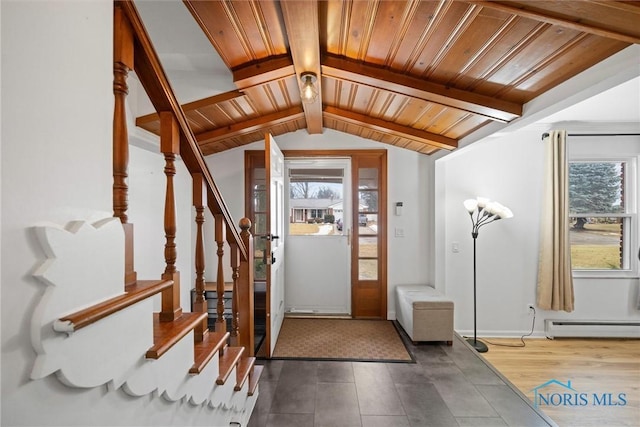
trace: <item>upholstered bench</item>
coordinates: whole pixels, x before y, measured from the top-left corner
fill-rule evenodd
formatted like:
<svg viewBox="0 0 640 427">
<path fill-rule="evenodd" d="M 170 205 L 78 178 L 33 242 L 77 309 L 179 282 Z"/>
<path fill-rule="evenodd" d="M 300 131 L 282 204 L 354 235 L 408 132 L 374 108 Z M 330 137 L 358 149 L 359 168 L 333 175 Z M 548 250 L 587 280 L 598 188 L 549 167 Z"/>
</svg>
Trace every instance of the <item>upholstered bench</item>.
<svg viewBox="0 0 640 427">
<path fill-rule="evenodd" d="M 396 319 L 414 343 L 421 341 L 445 341 L 448 345 L 452 345 L 453 339 L 453 313 L 454 305 L 453 301 L 432 287 L 424 285 L 397 285 L 396 290 Z"/>
</svg>

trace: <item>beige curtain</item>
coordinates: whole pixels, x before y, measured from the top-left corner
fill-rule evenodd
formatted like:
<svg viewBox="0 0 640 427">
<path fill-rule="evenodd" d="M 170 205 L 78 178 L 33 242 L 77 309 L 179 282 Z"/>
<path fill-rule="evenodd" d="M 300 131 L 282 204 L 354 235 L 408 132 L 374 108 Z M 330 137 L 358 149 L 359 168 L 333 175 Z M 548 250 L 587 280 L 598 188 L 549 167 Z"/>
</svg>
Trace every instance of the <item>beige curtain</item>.
<svg viewBox="0 0 640 427">
<path fill-rule="evenodd" d="M 547 310 L 563 310 L 570 313 L 574 308 L 574 298 L 569 235 L 568 165 L 566 154 L 566 131 L 553 131 L 544 136 L 545 158 L 545 168 L 543 182 L 543 193 L 537 291 L 537 305 L 541 308 Z"/>
</svg>

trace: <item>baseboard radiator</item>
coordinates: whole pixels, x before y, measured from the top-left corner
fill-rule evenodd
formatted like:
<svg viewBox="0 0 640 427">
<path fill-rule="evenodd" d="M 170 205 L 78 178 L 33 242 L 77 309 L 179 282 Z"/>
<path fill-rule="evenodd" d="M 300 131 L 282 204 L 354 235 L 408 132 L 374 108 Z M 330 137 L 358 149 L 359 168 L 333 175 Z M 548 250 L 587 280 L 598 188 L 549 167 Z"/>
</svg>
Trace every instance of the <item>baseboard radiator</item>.
<svg viewBox="0 0 640 427">
<path fill-rule="evenodd" d="M 570 337 L 609 338 L 640 338 L 640 321 L 605 321 L 599 320 L 595 321 L 575 320 L 555 320 L 547 319 L 545 322 L 545 333 L 547 338 Z"/>
</svg>

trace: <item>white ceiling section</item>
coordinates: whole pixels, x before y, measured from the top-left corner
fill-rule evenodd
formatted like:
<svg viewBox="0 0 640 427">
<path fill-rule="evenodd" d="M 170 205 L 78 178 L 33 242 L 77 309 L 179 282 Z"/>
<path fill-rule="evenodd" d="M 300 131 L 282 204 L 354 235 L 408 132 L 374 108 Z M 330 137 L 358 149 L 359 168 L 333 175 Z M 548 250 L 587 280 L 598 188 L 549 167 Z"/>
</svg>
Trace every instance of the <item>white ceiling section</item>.
<svg viewBox="0 0 640 427">
<path fill-rule="evenodd" d="M 602 122 L 640 122 L 640 77 L 636 77 L 611 89 L 605 91 L 593 97 L 578 103 L 562 111 L 551 115 L 540 121 L 543 123 L 551 123 L 571 121 Z"/>
</svg>

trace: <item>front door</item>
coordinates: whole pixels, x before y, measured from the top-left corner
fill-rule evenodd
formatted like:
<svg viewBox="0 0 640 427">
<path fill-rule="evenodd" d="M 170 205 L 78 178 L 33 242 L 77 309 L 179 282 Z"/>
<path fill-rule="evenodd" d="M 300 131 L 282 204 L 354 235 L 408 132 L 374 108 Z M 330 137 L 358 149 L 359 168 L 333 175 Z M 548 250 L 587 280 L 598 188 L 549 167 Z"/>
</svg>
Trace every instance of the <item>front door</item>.
<svg viewBox="0 0 640 427">
<path fill-rule="evenodd" d="M 266 195 L 266 204 L 269 208 L 266 217 L 267 232 L 265 236 L 266 267 L 266 325 L 265 348 L 267 352 L 266 357 L 270 357 L 274 350 L 284 317 L 284 281 L 285 277 L 284 270 L 285 239 L 284 224 L 284 156 L 271 135 L 267 133 L 265 137 Z"/>
<path fill-rule="evenodd" d="M 335 158 L 350 159 L 351 170 L 349 191 L 351 202 L 351 212 L 342 212 L 344 244 L 350 243 L 347 248 L 351 255 L 350 305 L 345 312 L 356 318 L 366 318 L 387 319 L 387 189 L 386 185 L 387 159 L 385 150 L 288 150 L 284 153 L 287 159 L 314 158 Z M 269 250 L 265 247 L 267 242 L 267 218 L 266 187 L 273 188 L 265 178 L 265 153 L 261 151 L 247 151 L 245 155 L 246 177 L 246 216 L 254 219 L 255 252 L 256 324 L 256 343 L 261 341 L 257 326 L 266 323 L 273 329 L 269 321 L 262 322 L 267 304 L 262 304 L 267 271 Z M 290 222 L 289 214 L 298 221 L 323 214 L 323 210 L 318 211 L 293 209 L 289 205 L 283 216 L 284 221 Z M 323 267 L 318 277 L 334 273 L 332 263 L 323 262 L 323 254 L 315 253 L 306 257 L 308 261 L 315 257 L 318 262 L 314 265 Z M 299 307 L 285 293 L 285 301 L 291 301 L 290 309 L 305 311 L 305 307 Z M 320 291 L 330 280 L 321 280 L 322 284 L 315 287 Z M 275 339 L 271 333 L 271 346 L 275 345 Z M 287 254 L 291 248 L 287 239 Z M 334 222 L 339 218 L 336 212 Z M 283 195 L 288 201 L 288 194 Z"/>
<path fill-rule="evenodd" d="M 286 313 L 295 315 L 322 314 L 351 316 L 350 255 L 350 241 L 352 229 L 350 173 L 351 160 L 347 158 L 288 158 L 285 163 L 286 167 L 286 182 L 288 189 L 287 205 L 288 221 L 286 264 L 285 309 Z"/>
</svg>

